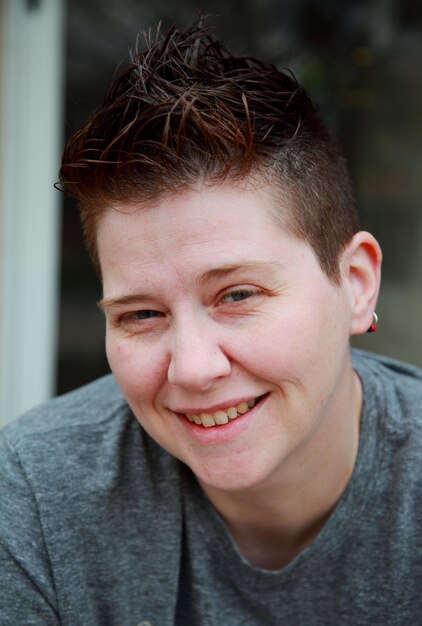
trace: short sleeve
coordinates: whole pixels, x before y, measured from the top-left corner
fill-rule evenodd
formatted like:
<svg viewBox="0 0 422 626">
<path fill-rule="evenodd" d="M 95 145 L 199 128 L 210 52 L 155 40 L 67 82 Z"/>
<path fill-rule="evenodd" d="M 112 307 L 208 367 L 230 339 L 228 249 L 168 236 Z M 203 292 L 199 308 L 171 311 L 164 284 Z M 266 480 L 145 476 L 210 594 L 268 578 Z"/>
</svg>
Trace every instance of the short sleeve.
<svg viewBox="0 0 422 626">
<path fill-rule="evenodd" d="M 22 624 L 26 626 L 56 626 L 60 623 L 56 603 L 56 597 L 51 569 L 34 491 L 26 477 L 17 453 L 4 435 L 0 434 L 0 626 L 6 626 Z"/>
</svg>

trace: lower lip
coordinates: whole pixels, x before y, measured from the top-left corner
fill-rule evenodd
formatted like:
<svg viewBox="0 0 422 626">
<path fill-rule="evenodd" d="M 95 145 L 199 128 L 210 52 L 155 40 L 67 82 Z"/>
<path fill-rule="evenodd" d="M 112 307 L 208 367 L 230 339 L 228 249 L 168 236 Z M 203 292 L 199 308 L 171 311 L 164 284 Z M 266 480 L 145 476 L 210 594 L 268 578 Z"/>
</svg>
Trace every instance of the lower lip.
<svg viewBox="0 0 422 626">
<path fill-rule="evenodd" d="M 190 422 L 185 415 L 179 414 L 179 418 L 191 437 L 203 445 L 213 445 L 227 443 L 239 436 L 248 426 L 252 418 L 256 416 L 257 411 L 261 408 L 268 398 L 268 393 L 251 409 L 247 413 L 243 414 L 223 425 L 211 427 L 206 427 Z"/>
</svg>

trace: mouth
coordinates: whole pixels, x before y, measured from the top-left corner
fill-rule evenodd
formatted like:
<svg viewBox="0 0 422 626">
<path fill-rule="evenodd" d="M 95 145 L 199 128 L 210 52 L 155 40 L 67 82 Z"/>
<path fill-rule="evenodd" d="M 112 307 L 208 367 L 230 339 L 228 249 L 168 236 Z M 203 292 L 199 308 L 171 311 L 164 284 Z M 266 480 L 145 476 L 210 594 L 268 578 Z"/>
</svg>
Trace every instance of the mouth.
<svg viewBox="0 0 422 626">
<path fill-rule="evenodd" d="M 258 404 L 265 396 L 263 395 L 249 401 L 242 402 L 236 405 L 221 409 L 211 413 L 203 412 L 198 414 L 190 413 L 185 414 L 186 418 L 192 423 L 205 428 L 210 428 L 223 426 L 246 414 Z"/>
</svg>

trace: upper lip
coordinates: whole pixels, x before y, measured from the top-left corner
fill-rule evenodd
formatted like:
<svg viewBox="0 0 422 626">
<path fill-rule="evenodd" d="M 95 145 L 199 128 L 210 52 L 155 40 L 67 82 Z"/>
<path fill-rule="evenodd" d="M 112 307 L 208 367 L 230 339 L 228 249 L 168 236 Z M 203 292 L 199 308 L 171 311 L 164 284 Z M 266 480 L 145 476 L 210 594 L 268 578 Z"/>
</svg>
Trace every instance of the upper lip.
<svg viewBox="0 0 422 626">
<path fill-rule="evenodd" d="M 250 395 L 232 400 L 225 401 L 206 407 L 178 407 L 177 409 L 173 408 L 172 411 L 176 413 L 185 414 L 193 414 L 198 415 L 202 413 L 214 413 L 219 410 L 225 410 L 231 407 L 235 407 L 243 402 L 249 402 L 256 399 L 260 397 L 260 393 L 256 395 Z"/>
</svg>

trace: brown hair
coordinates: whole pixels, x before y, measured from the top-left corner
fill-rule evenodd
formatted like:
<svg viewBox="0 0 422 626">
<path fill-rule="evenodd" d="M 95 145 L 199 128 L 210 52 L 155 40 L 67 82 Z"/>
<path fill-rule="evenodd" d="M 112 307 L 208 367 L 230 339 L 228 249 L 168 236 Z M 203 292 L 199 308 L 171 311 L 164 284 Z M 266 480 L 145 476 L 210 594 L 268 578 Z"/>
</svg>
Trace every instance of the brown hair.
<svg viewBox="0 0 422 626">
<path fill-rule="evenodd" d="M 290 213 L 288 223 L 293 234 L 310 242 L 325 273 L 336 283 L 339 279 L 338 257 L 345 245 L 359 228 L 347 167 L 335 142 L 319 118 L 308 94 L 289 73 L 277 70 L 273 65 L 250 58 L 234 56 L 200 23 L 182 31 L 172 28 L 165 37 L 158 28 L 156 37 L 146 36 L 146 48 L 144 52 L 135 51 L 126 70 L 113 80 L 103 104 L 67 144 L 61 161 L 60 180 L 68 194 L 78 199 L 87 245 L 97 265 L 96 224 L 102 212 L 117 202 L 152 202 L 162 197 L 195 186 L 201 179 L 211 184 L 226 181 L 239 181 L 251 175 L 266 176 L 278 197 L 289 197 Z"/>
</svg>

